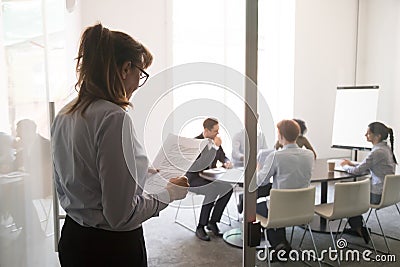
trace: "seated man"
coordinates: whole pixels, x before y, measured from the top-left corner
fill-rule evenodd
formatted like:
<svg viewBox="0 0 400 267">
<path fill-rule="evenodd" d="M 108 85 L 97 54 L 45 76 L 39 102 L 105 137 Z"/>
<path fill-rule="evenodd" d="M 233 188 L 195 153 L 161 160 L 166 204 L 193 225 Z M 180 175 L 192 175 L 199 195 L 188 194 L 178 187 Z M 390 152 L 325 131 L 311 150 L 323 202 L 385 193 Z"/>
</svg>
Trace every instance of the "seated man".
<svg viewBox="0 0 400 267">
<path fill-rule="evenodd" d="M 40 199 L 45 198 L 51 195 L 52 181 L 52 165 L 50 141 L 39 134 L 37 130 L 37 124 L 32 120 L 26 119 L 18 121 L 16 129 L 17 137 L 14 145 L 16 150 L 15 159 L 15 166 L 19 171 L 23 171 L 30 174 L 29 184 L 30 196 L 34 199 Z"/>
<path fill-rule="evenodd" d="M 283 147 L 281 150 L 272 152 L 268 155 L 264 165 L 257 175 L 257 185 L 263 185 L 268 184 L 270 177 L 273 177 L 272 189 L 290 189 L 307 188 L 310 184 L 311 174 L 314 161 L 314 155 L 312 151 L 299 148 L 296 143 L 296 139 L 300 132 L 300 127 L 294 120 L 283 120 L 277 124 L 278 132 L 278 141 Z M 267 232 L 268 239 L 271 245 L 275 250 L 284 249 L 289 252 L 290 246 L 286 238 L 286 233 L 285 228 L 278 228 L 276 229 L 268 229 Z M 262 201 L 262 203 L 257 204 L 257 213 L 265 217 L 268 217 L 268 209 L 266 203 Z"/>
<path fill-rule="evenodd" d="M 215 181 L 212 182 L 199 176 L 200 172 L 206 169 L 215 168 L 217 161 L 221 162 L 225 168 L 231 168 L 232 164 L 226 156 L 221 146 L 221 140 L 218 136 L 219 126 L 217 119 L 208 118 L 203 123 L 203 133 L 194 138 L 201 139 L 208 138 L 210 142 L 203 150 L 198 158 L 186 174 L 188 178 L 190 186 L 190 191 L 200 194 L 205 196 L 201 210 L 199 222 L 196 231 L 196 236 L 200 239 L 209 242 L 210 238 L 204 229 L 204 225 L 217 236 L 221 236 L 217 223 L 221 218 L 224 210 L 233 192 L 232 186 L 228 183 Z M 210 219 L 211 211 L 213 208 L 213 211 Z"/>
</svg>

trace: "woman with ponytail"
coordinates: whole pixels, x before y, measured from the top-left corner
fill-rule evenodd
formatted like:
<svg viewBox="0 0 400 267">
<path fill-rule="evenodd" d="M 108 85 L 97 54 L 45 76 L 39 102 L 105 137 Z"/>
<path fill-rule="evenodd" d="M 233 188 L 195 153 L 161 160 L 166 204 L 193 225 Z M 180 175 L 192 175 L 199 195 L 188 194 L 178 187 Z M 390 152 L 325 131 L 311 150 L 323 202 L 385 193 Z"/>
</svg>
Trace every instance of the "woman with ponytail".
<svg viewBox="0 0 400 267">
<path fill-rule="evenodd" d="M 187 193 L 188 183 L 186 177 L 171 178 L 165 189 L 156 194 L 143 194 L 143 185 L 149 171 L 148 160 L 141 145 L 135 136 L 133 122 L 125 110 L 131 105 L 129 100 L 133 92 L 147 80 L 148 76 L 145 70 L 152 62 L 152 55 L 144 46 L 125 33 L 110 30 L 98 24 L 86 29 L 82 36 L 78 54 L 76 68 L 78 79 L 76 88 L 79 92 L 77 99 L 64 107 L 56 117 L 51 129 L 54 176 L 57 194 L 61 205 L 66 212 L 66 216 L 58 246 L 61 266 L 147 266 L 146 248 L 141 223 L 156 215 L 172 201 L 184 198 Z"/>
<path fill-rule="evenodd" d="M 371 204 L 379 204 L 381 199 L 385 175 L 394 174 L 397 161 L 393 151 L 394 147 L 394 139 L 393 130 L 380 122 L 374 122 L 368 125 L 367 133 L 365 134 L 367 141 L 373 144 L 372 150 L 364 160 L 359 164 L 355 164 L 347 159 L 340 163 L 346 171 L 353 174 L 362 174 L 369 171 L 371 175 L 371 187 L 370 200 Z M 366 228 L 362 226 L 362 217 L 360 216 L 349 218 L 349 223 L 352 231 L 363 237 L 367 244 L 369 241 L 369 237 Z M 390 146 L 386 143 L 389 136 Z"/>
</svg>

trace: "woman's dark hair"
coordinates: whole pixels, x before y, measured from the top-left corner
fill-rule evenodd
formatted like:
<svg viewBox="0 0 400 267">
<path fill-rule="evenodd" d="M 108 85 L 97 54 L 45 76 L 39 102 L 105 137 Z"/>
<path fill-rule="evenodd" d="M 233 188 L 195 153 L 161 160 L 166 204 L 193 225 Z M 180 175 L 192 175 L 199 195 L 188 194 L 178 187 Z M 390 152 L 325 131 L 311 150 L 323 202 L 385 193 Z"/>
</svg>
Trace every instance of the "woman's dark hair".
<svg viewBox="0 0 400 267">
<path fill-rule="evenodd" d="M 307 129 L 306 125 L 304 121 L 299 119 L 292 119 L 296 122 L 297 122 L 300 127 L 300 135 L 306 134 L 304 133 L 308 130 Z"/>
<path fill-rule="evenodd" d="M 396 158 L 394 154 L 394 137 L 393 130 L 382 123 L 380 122 L 373 122 L 368 125 L 369 130 L 375 135 L 380 135 L 381 137 L 380 141 L 386 140 L 388 137 L 389 136 L 391 148 L 392 153 L 394 162 L 397 164 L 397 162 Z"/>
<path fill-rule="evenodd" d="M 79 87 L 79 93 L 78 98 L 66 112 L 71 113 L 82 107 L 81 114 L 86 110 L 90 103 L 98 99 L 103 99 L 114 103 L 124 108 L 131 105 L 129 101 L 120 71 L 123 64 L 128 61 L 132 61 L 132 67 L 137 66 L 144 69 L 148 67 L 152 62 L 152 56 L 148 49 L 128 35 L 124 33 L 116 31 L 110 31 L 99 23 L 95 25 L 87 28 L 82 35 L 77 58 L 76 71 L 78 75 L 78 80 L 75 86 L 77 91 Z"/>
</svg>

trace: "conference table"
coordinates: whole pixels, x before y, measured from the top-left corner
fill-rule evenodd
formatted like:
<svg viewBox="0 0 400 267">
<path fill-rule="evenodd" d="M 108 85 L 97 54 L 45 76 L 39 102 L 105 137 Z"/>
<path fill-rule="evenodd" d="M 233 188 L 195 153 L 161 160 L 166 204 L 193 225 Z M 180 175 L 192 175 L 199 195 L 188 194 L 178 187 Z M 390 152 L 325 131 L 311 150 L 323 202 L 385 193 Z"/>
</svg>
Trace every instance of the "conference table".
<svg viewBox="0 0 400 267">
<path fill-rule="evenodd" d="M 360 176 L 364 176 L 366 174 L 360 175 L 356 175 L 341 171 L 328 172 L 327 159 L 316 159 L 314 165 L 311 178 L 311 183 L 320 183 L 320 203 L 327 203 L 328 197 L 328 183 L 350 179 L 355 179 Z M 244 181 L 244 170 L 242 167 L 237 169 L 230 169 L 225 171 L 220 169 L 203 171 L 200 175 L 203 178 L 212 181 L 221 181 L 233 184 L 243 185 Z M 223 238 L 229 244 L 238 247 L 242 247 L 242 233 L 240 229 L 233 229 L 224 233 Z M 322 218 L 317 215 L 316 214 L 311 224 L 311 229 L 316 232 L 329 233 L 329 230 L 326 219 Z M 335 225 L 333 221 L 331 224 L 332 229 L 336 229 Z"/>
</svg>

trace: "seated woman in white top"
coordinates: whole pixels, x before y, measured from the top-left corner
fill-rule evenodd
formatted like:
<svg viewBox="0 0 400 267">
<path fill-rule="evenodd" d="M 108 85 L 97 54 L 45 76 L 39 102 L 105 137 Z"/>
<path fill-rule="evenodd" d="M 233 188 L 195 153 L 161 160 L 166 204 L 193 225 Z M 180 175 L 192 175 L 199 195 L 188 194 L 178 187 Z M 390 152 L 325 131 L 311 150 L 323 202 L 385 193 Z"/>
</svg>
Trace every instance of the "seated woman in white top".
<svg viewBox="0 0 400 267">
<path fill-rule="evenodd" d="M 382 123 L 378 122 L 374 122 L 368 125 L 367 133 L 365 134 L 367 141 L 373 144 L 372 150 L 364 160 L 359 164 L 355 164 L 348 160 L 341 161 L 341 164 L 346 171 L 353 174 L 361 174 L 369 171 L 371 175 L 371 186 L 370 201 L 372 204 L 376 204 L 380 203 L 385 175 L 394 174 L 397 161 L 393 151 L 394 143 L 393 130 Z M 369 243 L 369 238 L 366 227 L 362 227 L 362 217 L 360 216 L 349 218 L 349 223 L 352 229 L 358 235 L 363 237 L 365 242 Z M 386 141 L 389 135 L 390 137 L 390 148 Z"/>
<path fill-rule="evenodd" d="M 245 150 L 246 138 L 248 138 L 245 129 L 242 129 L 241 131 L 235 134 L 232 140 L 232 160 L 235 167 L 243 167 L 244 165 Z M 257 152 L 259 152 L 264 149 L 268 149 L 268 148 L 264 134 L 262 132 L 258 132 L 257 135 Z"/>
</svg>

